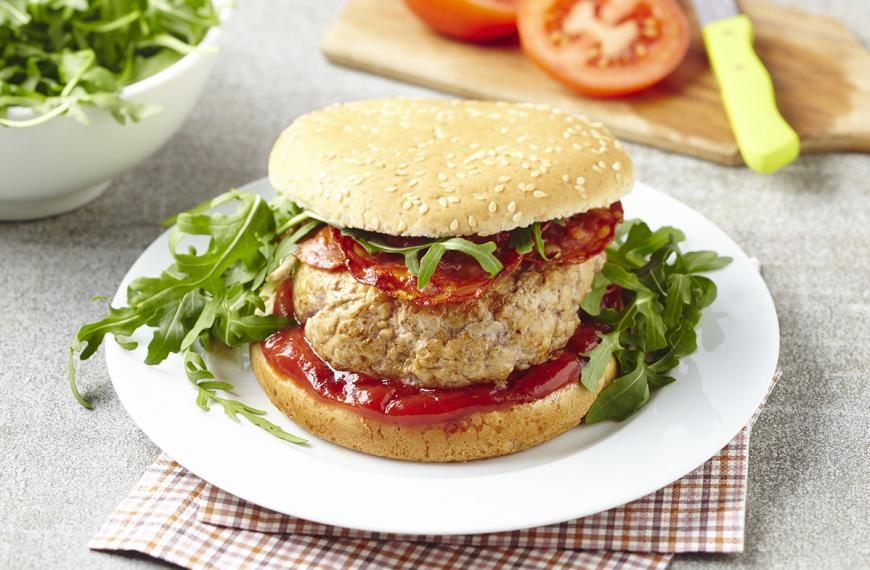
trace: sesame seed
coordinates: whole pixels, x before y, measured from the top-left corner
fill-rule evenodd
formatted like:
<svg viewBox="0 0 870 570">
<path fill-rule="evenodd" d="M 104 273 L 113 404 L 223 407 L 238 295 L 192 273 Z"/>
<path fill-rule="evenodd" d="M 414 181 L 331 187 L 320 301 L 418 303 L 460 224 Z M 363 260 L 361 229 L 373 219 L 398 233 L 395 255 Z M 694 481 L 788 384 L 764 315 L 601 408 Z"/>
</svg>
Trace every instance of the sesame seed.
<svg viewBox="0 0 870 570">
<path fill-rule="evenodd" d="M 603 161 L 599 161 L 597 164 L 599 167 L 603 169 L 607 167 L 607 164 Z"/>
<path fill-rule="evenodd" d="M 477 223 L 475 216 L 471 215 L 468 218 L 468 222 L 469 226 L 473 228 L 476 227 Z"/>
<path fill-rule="evenodd" d="M 387 186 L 385 189 L 386 192 L 391 193 L 396 192 L 398 188 L 394 185 L 390 185 L 392 186 Z"/>
<path fill-rule="evenodd" d="M 515 201 L 511 201 L 508 205 L 507 207 L 508 211 L 512 213 L 516 211 L 516 208 L 517 206 Z"/>
<path fill-rule="evenodd" d="M 618 171 L 620 170 L 622 166 L 621 162 L 617 161 L 612 164 L 612 168 L 614 171 Z"/>
<path fill-rule="evenodd" d="M 520 221 L 522 217 L 522 213 L 518 212 L 512 217 L 512 219 L 514 222 L 518 222 Z"/>
<path fill-rule="evenodd" d="M 598 164 L 592 166 L 592 170 L 595 172 L 600 173 L 602 172 L 602 166 L 601 168 Z"/>
<path fill-rule="evenodd" d="M 452 195 L 447 197 L 447 201 L 450 203 L 456 203 L 460 202 L 460 198 L 456 196 Z"/>
<path fill-rule="evenodd" d="M 404 221 L 403 220 L 399 220 L 399 221 L 397 224 L 397 230 L 399 231 L 403 231 L 406 227 L 406 225 Z"/>
<path fill-rule="evenodd" d="M 429 208 L 428 204 L 424 203 L 419 206 L 418 210 L 421 215 L 422 215 L 426 214 L 429 210 Z"/>
<path fill-rule="evenodd" d="M 533 178 L 537 178 L 541 176 L 541 171 L 539 170 L 533 170 L 532 172 L 531 170 L 530 176 Z"/>
<path fill-rule="evenodd" d="M 466 173 L 462 172 L 457 172 L 456 175 L 458 178 L 463 179 L 467 177 Z"/>
<path fill-rule="evenodd" d="M 442 196 L 437 199 L 438 202 L 441 206 L 446 208 L 448 204 L 447 199 L 444 197 Z"/>
<path fill-rule="evenodd" d="M 547 196 L 547 195 L 545 192 L 541 191 L 535 191 L 532 195 L 536 198 L 543 198 Z"/>
<path fill-rule="evenodd" d="M 505 189 L 505 184 L 497 184 L 493 189 L 495 193 L 500 193 L 504 191 Z"/>
<path fill-rule="evenodd" d="M 488 208 L 489 212 L 493 213 L 497 212 L 498 207 L 495 201 L 490 201 Z"/>
<path fill-rule="evenodd" d="M 562 181 L 566 183 L 570 183 L 570 176 L 569 176 L 566 174 L 561 177 Z"/>
<path fill-rule="evenodd" d="M 580 176 L 581 177 L 577 177 L 576 182 L 577 185 L 584 185 L 586 181 L 584 177 Z"/>
<path fill-rule="evenodd" d="M 402 206 L 404 210 L 410 210 L 412 206 L 413 206 L 411 202 L 407 201 L 403 203 Z"/>
<path fill-rule="evenodd" d="M 458 220 L 457 219 L 453 219 L 450 223 L 449 227 L 451 231 L 455 231 L 458 230 L 459 224 Z"/>
<path fill-rule="evenodd" d="M 408 186 L 412 187 L 417 185 L 418 183 L 418 179 L 416 178 L 411 178 L 408 182 Z"/>
<path fill-rule="evenodd" d="M 505 176 L 499 176 L 498 182 L 502 183 L 506 183 L 510 181 L 510 176 L 503 175 Z"/>
<path fill-rule="evenodd" d="M 439 181 L 443 182 L 447 180 L 448 178 L 447 174 L 443 172 L 440 172 L 437 176 Z"/>
</svg>

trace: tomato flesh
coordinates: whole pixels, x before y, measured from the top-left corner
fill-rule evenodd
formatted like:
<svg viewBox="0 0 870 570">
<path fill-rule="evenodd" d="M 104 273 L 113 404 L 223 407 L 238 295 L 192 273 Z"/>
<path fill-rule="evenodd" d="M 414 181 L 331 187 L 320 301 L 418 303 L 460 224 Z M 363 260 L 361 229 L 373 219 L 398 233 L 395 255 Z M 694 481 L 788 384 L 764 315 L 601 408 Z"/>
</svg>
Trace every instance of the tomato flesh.
<svg viewBox="0 0 870 570">
<path fill-rule="evenodd" d="M 417 17 L 436 31 L 447 36 L 464 41 L 481 42 L 488 41 L 513 35 L 516 31 L 516 15 L 515 0 L 405 0 L 406 4 Z"/>
<path fill-rule="evenodd" d="M 545 71 L 568 87 L 580 93 L 595 96 L 616 96 L 635 92 L 653 85 L 671 73 L 684 58 L 689 46 L 689 30 L 687 18 L 675 0 L 520 0 L 518 12 L 518 27 L 523 48 L 529 57 Z"/>
</svg>

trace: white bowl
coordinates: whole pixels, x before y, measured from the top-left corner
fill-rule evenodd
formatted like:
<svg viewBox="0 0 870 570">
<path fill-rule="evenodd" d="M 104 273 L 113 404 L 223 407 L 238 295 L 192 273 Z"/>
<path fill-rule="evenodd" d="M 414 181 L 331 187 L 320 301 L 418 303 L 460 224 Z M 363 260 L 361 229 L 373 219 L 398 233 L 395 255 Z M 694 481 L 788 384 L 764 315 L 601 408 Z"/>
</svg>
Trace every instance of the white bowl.
<svg viewBox="0 0 870 570">
<path fill-rule="evenodd" d="M 122 95 L 125 99 L 160 106 L 160 111 L 135 123 L 119 124 L 105 111 L 89 108 L 85 110 L 91 124 L 84 125 L 67 116 L 56 117 L 41 125 L 23 128 L 0 127 L 0 220 L 22 220 L 50 216 L 77 208 L 94 199 L 104 191 L 112 178 L 130 169 L 151 155 L 177 131 L 191 111 L 215 62 L 215 53 L 211 53 L 220 43 L 221 27 L 212 27 L 198 45 L 205 49 L 186 55 L 174 64 L 147 78 L 124 88 Z M 22 120 L 35 117 L 29 109 L 14 108 L 9 111 L 9 119 Z M 228 17 L 229 11 L 225 6 L 220 12 L 222 25 Z M 218 7 L 227 3 L 215 2 Z"/>
</svg>

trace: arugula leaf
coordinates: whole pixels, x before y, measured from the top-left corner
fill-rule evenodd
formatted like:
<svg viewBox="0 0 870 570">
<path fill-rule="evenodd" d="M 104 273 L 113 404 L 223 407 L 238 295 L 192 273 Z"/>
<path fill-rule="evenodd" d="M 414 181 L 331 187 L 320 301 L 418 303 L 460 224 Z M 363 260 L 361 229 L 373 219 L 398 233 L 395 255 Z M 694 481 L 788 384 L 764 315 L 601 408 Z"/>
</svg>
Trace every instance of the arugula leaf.
<svg viewBox="0 0 870 570">
<path fill-rule="evenodd" d="M 592 351 L 585 355 L 589 358 L 589 362 L 583 367 L 581 375 L 581 382 L 588 390 L 593 391 L 597 389 L 599 381 L 606 369 L 609 363 L 613 352 L 619 345 L 619 339 L 620 331 L 600 335 L 600 341 Z"/>
<path fill-rule="evenodd" d="M 592 391 L 611 357 L 615 357 L 621 371 L 631 371 L 618 378 L 602 392 L 587 414 L 586 421 L 592 423 L 609 419 L 624 420 L 646 402 L 650 392 L 676 380 L 666 373 L 679 365 L 680 360 L 697 349 L 696 327 L 700 320 L 703 309 L 716 299 L 716 287 L 713 281 L 696 273 L 724 268 L 731 260 L 708 251 L 682 253 L 678 244 L 686 238 L 677 228 L 664 227 L 652 232 L 644 222 L 631 220 L 618 227 L 615 240 L 607 249 L 608 260 L 600 273 L 594 278 L 591 291 L 581 303 L 582 319 L 596 321 L 610 327 L 610 332 L 601 336 L 600 344 L 587 355 L 591 359 L 581 374 L 581 383 Z M 602 299 L 609 286 L 620 286 L 626 301 L 621 309 L 601 308 Z"/>
<path fill-rule="evenodd" d="M 530 227 L 518 228 L 512 230 L 508 246 L 514 248 L 516 252 L 522 255 L 530 253 L 534 247 L 532 232 Z"/>
<path fill-rule="evenodd" d="M 73 359 L 77 352 L 82 361 L 93 355 L 107 334 L 112 334 L 125 349 L 135 349 L 136 343 L 128 339 L 143 326 L 152 330 L 144 363 L 151 365 L 160 363 L 171 354 L 184 353 L 187 374 L 197 386 L 197 403 L 207 408 L 208 402 L 219 403 L 231 418 L 239 416 L 285 440 L 297 443 L 304 441 L 288 434 L 261 416 L 264 412 L 218 395 L 215 390 L 231 390 L 231 385 L 214 381 L 197 351 L 215 349 L 220 345 L 234 347 L 263 340 L 271 334 L 290 325 L 292 321 L 286 317 L 264 314 L 265 304 L 259 293 L 268 269 L 283 250 L 273 244 L 279 237 L 275 230 L 280 221 L 283 228 L 289 220 L 287 207 L 277 204 L 274 209 L 258 195 L 232 190 L 177 217 L 170 233 L 169 245 L 173 263 L 157 277 L 138 278 L 128 286 L 126 307 L 110 307 L 105 318 L 80 328 L 70 347 L 70 390 L 83 407 L 91 407 L 75 385 Z M 298 226 L 286 225 L 287 238 L 300 239 L 313 227 L 307 217 L 297 219 Z M 216 209 L 236 205 L 229 214 Z M 194 244 L 182 251 L 181 245 L 188 242 Z"/>
<path fill-rule="evenodd" d="M 214 377 L 207 367 L 201 355 L 189 349 L 184 352 L 184 366 L 188 380 L 197 390 L 196 404 L 204 411 L 210 411 L 209 403 L 219 404 L 229 418 L 237 422 L 239 414 L 254 425 L 285 441 L 296 444 L 304 444 L 308 441 L 287 432 L 282 428 L 263 417 L 266 412 L 252 407 L 240 401 L 224 398 L 216 394 L 216 390 L 230 391 L 235 387 L 230 383 L 212 381 Z"/>
<path fill-rule="evenodd" d="M 38 125 L 64 113 L 87 125 L 86 107 L 96 107 L 109 112 L 118 122 L 137 121 L 157 111 L 158 107 L 125 100 L 120 95 L 124 87 L 152 75 L 174 63 L 183 55 L 196 50 L 209 28 L 219 24 L 217 13 L 211 0 L 0 0 L 0 126 L 21 128 Z M 9 120 L 8 113 L 12 107 L 30 108 L 36 116 L 26 120 Z"/>
<path fill-rule="evenodd" d="M 640 361 L 632 371 L 616 379 L 606 388 L 602 392 L 589 409 L 586 416 L 586 422 L 590 424 L 609 419 L 621 421 L 633 414 L 649 398 L 649 387 L 647 381 L 647 369 Z"/>
<path fill-rule="evenodd" d="M 532 236 L 534 241 L 535 248 L 538 254 L 544 261 L 548 261 L 550 259 L 546 254 L 541 230 L 541 226 L 539 222 L 534 222 L 531 227 Z"/>
<path fill-rule="evenodd" d="M 460 237 L 446 238 L 434 240 L 411 246 L 391 246 L 378 239 L 368 232 L 346 228 L 341 230 L 343 234 L 351 237 L 369 253 L 390 253 L 403 255 L 406 266 L 411 274 L 417 276 L 417 289 L 422 289 L 427 285 L 435 271 L 442 256 L 449 250 L 461 252 L 474 258 L 491 278 L 503 269 L 503 265 L 494 254 L 497 245 L 491 241 L 478 244 Z M 418 257 L 424 251 L 422 259 Z"/>
</svg>

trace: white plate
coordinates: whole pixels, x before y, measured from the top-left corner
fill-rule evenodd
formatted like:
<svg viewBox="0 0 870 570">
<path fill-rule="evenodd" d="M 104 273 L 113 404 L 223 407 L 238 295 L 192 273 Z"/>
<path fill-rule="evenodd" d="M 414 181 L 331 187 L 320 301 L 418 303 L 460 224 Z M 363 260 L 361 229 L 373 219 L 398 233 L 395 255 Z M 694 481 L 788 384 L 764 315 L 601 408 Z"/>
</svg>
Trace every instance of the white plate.
<svg viewBox="0 0 870 570">
<path fill-rule="evenodd" d="M 421 464 L 382 459 L 347 450 L 310 436 L 310 446 L 296 446 L 279 440 L 251 425 L 229 421 L 218 408 L 204 414 L 194 403 L 195 394 L 185 377 L 180 358 L 171 358 L 157 368 L 143 365 L 144 346 L 129 353 L 110 340 L 106 346 L 107 366 L 115 388 L 128 413 L 153 442 L 193 473 L 229 492 L 270 509 L 327 524 L 374 531 L 422 534 L 461 534 L 511 530 L 559 522 L 599 512 L 642 497 L 678 479 L 719 451 L 745 425 L 762 400 L 778 363 L 779 332 L 775 308 L 765 284 L 743 251 L 715 225 L 677 200 L 639 183 L 624 203 L 627 218 L 641 217 L 652 226 L 674 225 L 687 234 L 686 249 L 711 249 L 734 258 L 733 264 L 713 275 L 720 295 L 701 320 L 698 351 L 674 372 L 678 381 L 658 391 L 641 411 L 625 422 L 581 426 L 541 446 L 511 456 L 462 464 Z M 267 417 L 292 433 L 307 435 L 269 403 L 239 354 L 210 363 L 219 378 L 235 384 L 237 398 L 269 412 Z M 135 277 L 156 275 L 170 263 L 166 233 L 151 244 L 129 271 L 114 298 L 115 306 L 125 305 L 127 284 Z M 272 195 L 266 179 L 249 185 L 246 189 Z"/>
</svg>

